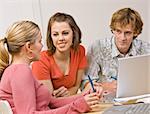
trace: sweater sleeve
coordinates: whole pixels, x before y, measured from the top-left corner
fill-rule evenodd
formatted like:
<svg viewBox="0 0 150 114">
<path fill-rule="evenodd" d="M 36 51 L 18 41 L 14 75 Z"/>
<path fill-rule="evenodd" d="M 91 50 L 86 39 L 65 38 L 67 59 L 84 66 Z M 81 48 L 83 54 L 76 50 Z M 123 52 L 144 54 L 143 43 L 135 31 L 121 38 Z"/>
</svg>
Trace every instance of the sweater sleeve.
<svg viewBox="0 0 150 114">
<path fill-rule="evenodd" d="M 89 106 L 88 106 L 83 98 L 84 97 L 81 97 L 72 102 L 61 107 L 55 109 L 51 109 L 46 111 L 37 112 L 33 114 L 78 114 L 89 111 L 90 110 Z M 58 100 L 59 104 L 61 100 Z"/>
<path fill-rule="evenodd" d="M 66 105 L 66 104 L 70 104 L 70 103 L 82 98 L 84 96 L 80 95 L 75 95 L 67 97 L 62 97 L 58 98 L 52 97 L 50 101 L 50 107 L 52 108 L 56 108 Z M 84 101 L 84 103 L 85 103 L 85 102 Z"/>
<path fill-rule="evenodd" d="M 17 67 L 13 73 L 13 75 L 12 79 L 10 83 L 11 84 L 13 99 L 15 108 L 15 112 L 18 114 L 31 114 L 32 112 L 32 111 L 36 110 L 36 103 L 35 88 L 34 81 L 30 68 L 26 67 L 22 66 L 24 67 Z"/>
<path fill-rule="evenodd" d="M 78 114 L 82 112 L 85 112 L 89 110 L 89 108 L 87 104 L 82 96 L 77 98 L 71 98 L 61 99 L 51 98 L 51 102 L 53 106 L 58 106 L 58 108 L 54 109 L 45 110 L 37 111 L 36 106 L 36 96 L 35 81 L 32 75 L 30 68 L 18 68 L 14 73 L 13 77 L 10 84 L 11 84 L 13 96 L 13 99 L 15 108 L 15 112 L 18 114 Z M 61 104 L 61 102 L 70 103 L 65 105 Z M 23 72 L 20 72 L 21 71 Z"/>
<path fill-rule="evenodd" d="M 62 113 L 65 114 L 73 114 L 71 113 L 76 114 L 83 112 L 86 112 L 90 110 L 89 106 L 88 106 L 83 97 L 84 96 L 80 96 L 75 98 L 71 98 L 73 97 L 62 99 L 58 99 L 54 101 L 51 102 L 53 103 L 52 106 L 53 106 L 57 104 L 58 105 L 63 105 L 63 108 L 66 110 Z M 68 102 L 70 104 L 68 104 L 64 105 L 66 104 L 63 104 Z M 70 101 L 73 100 L 72 102 Z"/>
</svg>

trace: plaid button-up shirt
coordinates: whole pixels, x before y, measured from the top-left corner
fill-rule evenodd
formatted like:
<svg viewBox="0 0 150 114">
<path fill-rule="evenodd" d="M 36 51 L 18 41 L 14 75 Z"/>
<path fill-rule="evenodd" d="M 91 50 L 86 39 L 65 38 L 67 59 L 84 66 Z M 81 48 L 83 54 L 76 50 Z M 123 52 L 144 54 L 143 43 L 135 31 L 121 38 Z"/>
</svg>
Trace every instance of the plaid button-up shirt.
<svg viewBox="0 0 150 114">
<path fill-rule="evenodd" d="M 89 66 L 88 71 L 87 69 L 86 74 L 83 80 L 87 80 L 87 75 L 90 75 L 93 80 L 97 80 L 99 82 L 109 82 L 113 80 L 115 79 L 113 78 L 117 78 L 118 70 L 118 58 L 126 57 L 131 56 L 141 55 L 150 53 L 150 43 L 142 41 L 142 40 L 137 39 L 137 38 L 133 40 L 132 44 L 129 51 L 125 56 L 119 52 L 119 51 L 116 46 L 114 41 L 114 37 L 110 37 L 112 38 L 101 39 L 93 43 L 88 49 L 87 55 Z M 83 82 L 84 85 L 84 81 Z"/>
</svg>

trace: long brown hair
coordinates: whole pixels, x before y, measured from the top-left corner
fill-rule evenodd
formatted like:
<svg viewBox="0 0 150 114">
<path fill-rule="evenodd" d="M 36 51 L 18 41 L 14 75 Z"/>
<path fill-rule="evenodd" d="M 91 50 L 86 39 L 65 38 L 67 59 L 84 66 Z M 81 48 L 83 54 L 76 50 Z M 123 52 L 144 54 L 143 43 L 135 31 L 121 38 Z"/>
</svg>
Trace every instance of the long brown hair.
<svg viewBox="0 0 150 114">
<path fill-rule="evenodd" d="M 47 30 L 47 34 L 46 41 L 49 53 L 52 54 L 54 54 L 56 49 L 53 43 L 51 35 L 51 27 L 54 22 L 67 22 L 71 28 L 73 32 L 73 40 L 72 44 L 73 42 L 72 48 L 76 50 L 77 50 L 79 45 L 81 42 L 81 31 L 80 29 L 71 15 L 63 13 L 57 12 L 59 13 L 54 14 L 49 20 Z"/>
</svg>

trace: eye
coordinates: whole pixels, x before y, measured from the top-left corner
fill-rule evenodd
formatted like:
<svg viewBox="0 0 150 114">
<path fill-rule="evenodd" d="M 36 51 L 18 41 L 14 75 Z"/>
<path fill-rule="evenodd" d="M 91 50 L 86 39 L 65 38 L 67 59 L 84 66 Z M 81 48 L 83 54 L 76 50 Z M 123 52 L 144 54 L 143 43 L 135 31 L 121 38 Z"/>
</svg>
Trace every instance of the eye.
<svg viewBox="0 0 150 114">
<path fill-rule="evenodd" d="M 120 34 L 121 32 L 122 31 L 117 29 L 115 30 L 117 34 Z"/>
<path fill-rule="evenodd" d="M 131 35 L 133 33 L 130 31 L 125 32 L 126 35 Z"/>
<path fill-rule="evenodd" d="M 63 35 L 68 35 L 70 33 L 68 32 L 63 32 Z"/>
<path fill-rule="evenodd" d="M 58 33 L 53 33 L 52 36 L 58 36 Z"/>
<path fill-rule="evenodd" d="M 43 42 L 41 41 L 43 40 L 39 40 L 39 43 Z"/>
</svg>

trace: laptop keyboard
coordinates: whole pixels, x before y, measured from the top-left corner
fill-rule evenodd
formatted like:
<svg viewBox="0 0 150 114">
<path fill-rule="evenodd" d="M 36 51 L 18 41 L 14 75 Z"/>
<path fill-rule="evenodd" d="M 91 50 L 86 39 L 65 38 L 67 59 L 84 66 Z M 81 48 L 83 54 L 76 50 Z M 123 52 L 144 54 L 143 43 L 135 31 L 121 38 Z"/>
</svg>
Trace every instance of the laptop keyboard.
<svg viewBox="0 0 150 114">
<path fill-rule="evenodd" d="M 141 103 L 136 105 L 131 105 L 125 113 L 126 114 L 150 114 L 150 104 Z"/>
<path fill-rule="evenodd" d="M 139 104 L 123 105 L 119 106 L 114 106 L 106 110 L 105 110 L 103 114 L 150 114 L 150 104 L 143 103 L 139 103 Z"/>
</svg>

